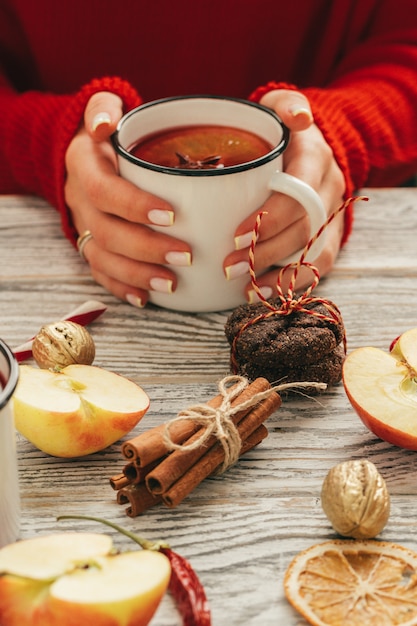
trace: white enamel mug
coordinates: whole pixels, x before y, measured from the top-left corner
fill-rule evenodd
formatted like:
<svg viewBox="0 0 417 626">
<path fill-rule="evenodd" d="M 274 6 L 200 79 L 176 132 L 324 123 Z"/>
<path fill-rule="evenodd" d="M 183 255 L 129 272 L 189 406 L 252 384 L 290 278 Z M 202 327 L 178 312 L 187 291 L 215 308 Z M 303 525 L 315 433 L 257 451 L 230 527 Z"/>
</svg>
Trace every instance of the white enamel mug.
<svg viewBox="0 0 417 626">
<path fill-rule="evenodd" d="M 150 301 L 156 305 L 171 309 L 192 312 L 218 311 L 233 308 L 245 301 L 244 288 L 250 279 L 248 274 L 233 280 L 227 280 L 223 268 L 224 257 L 234 250 L 234 233 L 240 222 L 263 205 L 272 192 L 281 192 L 294 198 L 304 207 L 310 219 L 312 236 L 326 220 L 326 212 L 318 194 L 306 183 L 282 171 L 283 153 L 289 142 L 289 131 L 273 111 L 260 105 L 244 100 L 214 96 L 186 96 L 163 99 L 142 105 L 126 114 L 120 121 L 112 139 L 117 155 L 120 175 L 142 189 L 168 201 L 175 209 L 175 224 L 169 227 L 152 227 L 189 243 L 192 247 L 193 262 L 190 267 L 171 267 L 179 278 L 175 292 L 168 294 L 150 291 Z M 133 156 L 129 150 L 142 139 L 167 129 L 201 124 L 238 127 L 254 133 L 269 142 L 273 147 L 266 155 L 249 162 L 220 169 L 182 169 L 156 165 Z M 324 244 L 323 234 L 313 245 L 307 258 L 311 262 L 320 254 Z M 287 259 L 280 258 L 277 250 L 277 263 L 281 265 L 297 260 L 300 252 Z"/>
<path fill-rule="evenodd" d="M 20 520 L 20 503 L 14 422 L 12 410 L 12 397 L 18 381 L 18 363 L 9 347 L 0 339 L 0 547 L 15 541 L 18 537 Z"/>
</svg>

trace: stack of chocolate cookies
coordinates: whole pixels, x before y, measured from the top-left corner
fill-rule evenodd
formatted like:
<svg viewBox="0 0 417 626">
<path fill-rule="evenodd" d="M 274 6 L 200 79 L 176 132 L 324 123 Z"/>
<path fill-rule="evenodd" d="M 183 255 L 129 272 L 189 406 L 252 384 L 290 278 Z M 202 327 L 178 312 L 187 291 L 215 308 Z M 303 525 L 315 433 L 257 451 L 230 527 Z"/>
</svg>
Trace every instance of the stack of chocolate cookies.
<svg viewBox="0 0 417 626">
<path fill-rule="evenodd" d="M 330 321 L 329 307 L 321 302 L 311 302 L 304 307 L 313 313 L 296 310 L 287 315 L 276 313 L 263 317 L 271 310 L 262 302 L 254 304 L 244 304 L 234 310 L 228 318 L 225 327 L 225 333 L 231 348 L 231 370 L 235 373 L 244 376 L 252 381 L 259 377 L 264 377 L 272 384 L 300 382 L 318 382 L 333 385 L 341 381 L 345 350 L 344 342 L 345 330 L 341 316 L 335 321 Z M 280 298 L 268 300 L 276 309 L 280 309 L 281 303 Z M 337 310 L 333 303 L 327 301 L 329 306 Z"/>
</svg>

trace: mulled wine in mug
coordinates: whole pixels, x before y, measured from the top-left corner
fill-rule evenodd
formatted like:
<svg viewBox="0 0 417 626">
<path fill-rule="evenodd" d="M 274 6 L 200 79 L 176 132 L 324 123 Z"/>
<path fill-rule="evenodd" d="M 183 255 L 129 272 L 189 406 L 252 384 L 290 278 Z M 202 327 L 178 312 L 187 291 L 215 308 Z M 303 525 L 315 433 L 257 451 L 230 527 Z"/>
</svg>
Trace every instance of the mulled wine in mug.
<svg viewBox="0 0 417 626">
<path fill-rule="evenodd" d="M 167 200 L 175 209 L 175 223 L 169 228 L 151 226 L 155 230 L 160 230 L 191 244 L 193 261 L 191 267 L 175 267 L 178 280 L 177 290 L 171 294 L 150 291 L 150 301 L 162 307 L 191 312 L 216 311 L 232 308 L 244 302 L 244 287 L 250 279 L 248 275 L 227 281 L 223 268 L 224 257 L 234 249 L 234 234 L 239 223 L 262 206 L 272 192 L 280 192 L 292 197 L 304 207 L 309 217 L 313 236 L 326 219 L 326 212 L 318 194 L 306 183 L 282 171 L 283 153 L 289 142 L 289 132 L 277 115 L 271 110 L 249 101 L 215 96 L 185 96 L 154 101 L 140 106 L 126 114 L 120 121 L 112 139 L 118 158 L 120 175 L 144 190 Z M 320 253 L 325 242 L 322 235 L 313 245 L 307 259 L 313 261 Z M 289 258 L 276 260 L 283 264 L 298 259 L 299 253 Z"/>
</svg>

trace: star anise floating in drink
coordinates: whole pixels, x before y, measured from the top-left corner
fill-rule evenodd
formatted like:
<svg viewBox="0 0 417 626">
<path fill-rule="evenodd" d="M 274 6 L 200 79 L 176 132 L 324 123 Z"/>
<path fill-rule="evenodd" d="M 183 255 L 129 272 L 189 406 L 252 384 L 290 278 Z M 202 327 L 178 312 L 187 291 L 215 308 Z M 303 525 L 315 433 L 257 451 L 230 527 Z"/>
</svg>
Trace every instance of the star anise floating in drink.
<svg viewBox="0 0 417 626">
<path fill-rule="evenodd" d="M 222 168 L 224 165 L 219 163 L 222 157 L 219 155 L 213 155 L 200 160 L 194 160 L 188 155 L 184 155 L 178 152 L 175 153 L 179 160 L 179 165 L 178 163 L 177 168 L 186 169 L 207 169 Z"/>
</svg>

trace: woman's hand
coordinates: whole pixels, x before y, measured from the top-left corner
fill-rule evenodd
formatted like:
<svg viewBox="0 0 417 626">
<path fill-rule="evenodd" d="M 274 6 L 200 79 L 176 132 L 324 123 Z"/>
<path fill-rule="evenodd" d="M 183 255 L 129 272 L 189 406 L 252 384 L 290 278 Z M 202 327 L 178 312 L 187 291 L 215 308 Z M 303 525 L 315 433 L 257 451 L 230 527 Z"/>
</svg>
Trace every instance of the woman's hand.
<svg viewBox="0 0 417 626">
<path fill-rule="evenodd" d="M 65 187 L 65 198 L 71 212 L 74 225 L 80 235 L 88 229 L 93 236 L 84 247 L 83 254 L 88 262 L 94 279 L 119 298 L 124 299 L 137 306 L 144 306 L 148 298 L 148 290 L 170 292 L 176 288 L 176 273 L 164 265 L 189 265 L 191 261 L 191 249 L 187 244 L 169 236 L 169 227 L 175 219 L 173 208 L 165 201 L 141 190 L 118 175 L 116 156 L 109 139 L 122 115 L 122 103 L 119 97 L 112 93 L 100 92 L 91 97 L 86 107 L 83 126 L 69 145 L 66 156 L 67 179 Z M 167 227 L 167 234 L 156 233 L 149 227 L 150 223 Z"/>
<path fill-rule="evenodd" d="M 316 190 L 322 199 L 328 215 L 342 204 L 345 190 L 344 177 L 335 160 L 332 151 L 314 121 L 307 98 L 299 92 L 287 90 L 274 90 L 264 96 L 260 103 L 275 111 L 291 131 L 290 143 L 284 154 L 284 171 L 306 182 Z M 310 237 L 310 224 L 306 212 L 296 201 L 285 195 L 274 193 L 259 210 L 267 211 L 262 220 L 259 237 L 255 250 L 255 270 L 257 281 L 265 298 L 276 294 L 276 284 L 281 260 L 304 248 Z M 248 250 L 258 210 L 240 224 L 236 232 L 236 251 L 227 256 L 224 263 L 226 273 L 231 279 L 248 271 Z M 344 228 L 344 216 L 342 212 L 330 224 L 326 230 L 326 241 L 324 250 L 313 262 L 322 276 L 328 273 L 332 268 L 339 251 Z M 312 282 L 313 276 L 308 268 L 301 268 L 298 276 L 296 288 L 301 288 Z M 249 301 L 257 299 L 248 279 L 247 294 Z"/>
</svg>

